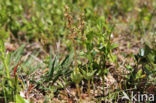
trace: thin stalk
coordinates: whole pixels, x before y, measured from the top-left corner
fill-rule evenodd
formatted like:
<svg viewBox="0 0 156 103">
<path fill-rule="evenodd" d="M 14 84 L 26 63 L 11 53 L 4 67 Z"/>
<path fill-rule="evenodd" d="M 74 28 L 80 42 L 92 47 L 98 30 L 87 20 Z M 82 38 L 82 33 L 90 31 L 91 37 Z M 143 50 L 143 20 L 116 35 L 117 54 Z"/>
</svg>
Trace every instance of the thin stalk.
<svg viewBox="0 0 156 103">
<path fill-rule="evenodd" d="M 88 80 L 88 93 L 90 99 L 90 80 Z M 87 74 L 88 72 L 88 65 L 87 67 Z"/>
<path fill-rule="evenodd" d="M 7 64 L 4 52 L 1 50 L 2 58 L 3 63 L 5 67 L 5 70 L 7 79 L 9 79 L 9 81 L 8 81 L 11 88 L 12 86 L 12 84 L 10 80 L 11 78 L 10 77 L 9 68 Z"/>
<path fill-rule="evenodd" d="M 6 75 L 3 77 L 6 77 L 8 81 L 10 87 L 12 87 L 12 82 L 9 80 L 11 80 L 10 76 L 9 69 L 7 62 L 7 59 L 5 55 L 4 44 L 2 40 L 2 45 L 1 46 L 3 47 L 0 47 L 1 59 L 3 63 L 4 67 L 4 71 L 2 72 Z M 4 97 L 6 103 L 8 102 L 7 99 L 8 98 L 7 95 L 6 91 L 7 93 L 5 86 L 5 78 L 2 78 L 2 85 L 3 89 Z"/>
<path fill-rule="evenodd" d="M 7 99 L 6 90 L 4 85 L 5 81 L 6 80 L 2 79 L 2 83 L 3 91 L 4 95 L 5 103 L 7 103 Z"/>
<path fill-rule="evenodd" d="M 76 49 L 77 45 L 77 44 L 75 40 L 76 37 L 78 32 L 75 31 L 75 28 L 72 27 L 73 21 L 73 19 L 71 15 L 70 16 L 68 12 L 69 8 L 67 5 L 65 8 L 65 16 L 68 22 L 67 26 L 70 31 L 70 38 L 73 44 L 74 52 L 74 60 L 75 64 L 74 65 L 75 67 L 73 71 L 76 73 L 80 72 L 79 71 L 78 69 L 77 71 L 77 64 L 78 66 L 77 59 L 77 55 L 76 51 L 77 47 Z M 80 98 L 80 102 L 81 100 L 81 96 L 80 92 L 79 83 L 76 83 L 76 86 L 79 98 Z"/>
<path fill-rule="evenodd" d="M 102 76 L 103 88 L 103 94 L 104 96 L 104 92 L 105 88 L 104 90 L 105 82 L 104 75 Z"/>
<path fill-rule="evenodd" d="M 90 86 L 92 82 L 93 88 L 93 94 L 95 94 L 95 86 L 94 81 L 94 77 L 92 77 L 90 81 Z M 93 64 L 91 64 L 91 69 L 93 72 Z"/>
<path fill-rule="evenodd" d="M 76 86 L 78 94 L 80 101 L 80 103 L 82 102 L 81 94 L 79 85 L 80 84 L 76 83 Z"/>
<path fill-rule="evenodd" d="M 76 47 L 76 43 L 74 39 L 75 38 L 72 39 L 74 46 L 74 57 L 75 65 L 76 69 L 75 67 L 75 72 L 79 72 L 77 68 L 77 58 Z M 82 101 L 80 88 L 78 83 L 76 83 L 76 86 L 79 98 L 80 98 L 80 103 Z"/>
<path fill-rule="evenodd" d="M 90 80 L 88 80 L 88 93 L 90 99 Z"/>
<path fill-rule="evenodd" d="M 94 78 L 92 78 L 91 83 L 92 81 L 93 89 L 93 93 L 95 97 L 95 87 L 94 82 Z"/>
<path fill-rule="evenodd" d="M 105 80 L 104 75 L 105 77 L 105 72 L 104 71 L 105 71 L 106 63 L 105 57 L 106 59 L 105 55 L 103 61 L 104 61 L 103 68 L 105 69 L 101 72 L 103 72 L 102 75 L 103 88 L 103 95 L 106 95 L 104 94 L 105 88 L 104 90 L 105 84 Z"/>
<path fill-rule="evenodd" d="M 72 39 L 74 46 L 74 57 L 75 65 L 77 68 L 77 58 L 76 47 L 76 43 L 74 39 Z"/>
</svg>

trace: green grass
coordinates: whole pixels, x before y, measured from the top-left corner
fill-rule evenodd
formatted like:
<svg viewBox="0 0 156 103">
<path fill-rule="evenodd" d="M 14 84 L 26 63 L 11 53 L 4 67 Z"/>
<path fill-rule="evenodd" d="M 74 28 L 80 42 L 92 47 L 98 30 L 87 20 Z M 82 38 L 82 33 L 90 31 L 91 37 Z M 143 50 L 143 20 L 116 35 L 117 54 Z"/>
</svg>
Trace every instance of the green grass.
<svg viewBox="0 0 156 103">
<path fill-rule="evenodd" d="M 155 82 L 156 72 L 156 27 L 155 23 L 156 17 L 156 4 L 155 0 L 148 0 L 150 1 L 142 0 L 143 1 L 134 0 L 55 0 L 0 0 L 0 79 L 0 102 L 5 103 L 13 102 L 20 103 L 32 103 L 39 102 L 43 103 L 64 102 L 111 102 L 125 102 L 121 99 L 124 94 L 131 95 L 131 91 L 142 93 L 146 93 L 150 94 L 156 92 L 156 86 Z M 8 50 L 9 47 L 5 45 L 7 43 L 14 46 L 16 50 Z M 23 92 L 24 96 L 21 95 Z"/>
</svg>

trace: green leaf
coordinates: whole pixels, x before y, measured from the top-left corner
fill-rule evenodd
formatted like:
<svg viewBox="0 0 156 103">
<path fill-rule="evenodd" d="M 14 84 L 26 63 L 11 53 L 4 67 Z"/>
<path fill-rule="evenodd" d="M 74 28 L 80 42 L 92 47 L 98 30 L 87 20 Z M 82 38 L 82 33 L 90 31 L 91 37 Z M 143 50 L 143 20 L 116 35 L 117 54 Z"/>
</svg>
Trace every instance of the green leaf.
<svg viewBox="0 0 156 103">
<path fill-rule="evenodd" d="M 91 71 L 93 72 L 88 72 L 88 73 L 82 69 L 81 68 L 83 76 L 83 77 L 88 80 L 90 80 L 93 76 L 95 74 L 96 70 Z"/>
<path fill-rule="evenodd" d="M 52 67 L 48 69 L 50 69 L 49 75 L 49 78 L 53 78 L 53 75 L 55 66 L 56 58 L 53 59 L 55 60 L 50 62 L 52 62 Z"/>
<path fill-rule="evenodd" d="M 73 82 L 79 84 L 77 83 L 81 83 L 80 82 L 83 78 L 83 77 L 79 71 L 75 71 L 71 74 L 71 78 Z"/>
<path fill-rule="evenodd" d="M 141 69 L 137 72 L 135 80 L 136 79 L 142 78 L 141 77 L 142 73 L 142 69 Z"/>
<path fill-rule="evenodd" d="M 109 70 L 107 69 L 105 69 L 104 72 L 104 74 L 108 74 Z"/>
<path fill-rule="evenodd" d="M 18 94 L 17 96 L 16 94 L 16 103 L 30 103 L 28 101 L 23 98 Z"/>
<path fill-rule="evenodd" d="M 3 40 L 8 38 L 9 34 L 10 33 L 6 32 L 3 28 L 0 28 L 0 40 Z"/>
<path fill-rule="evenodd" d="M 111 45 L 111 50 L 117 48 L 119 45 L 115 43 Z"/>
<path fill-rule="evenodd" d="M 49 64 L 49 69 L 53 68 L 52 67 L 53 62 L 52 61 L 52 48 L 50 46 L 50 51 Z"/>
<path fill-rule="evenodd" d="M 0 50 L 1 52 L 5 52 L 5 50 L 4 41 L 2 40 L 0 40 Z"/>
<path fill-rule="evenodd" d="M 9 53 L 7 56 L 7 60 L 6 61 L 8 66 L 10 63 L 11 54 Z"/>
<path fill-rule="evenodd" d="M 62 62 L 61 61 L 61 66 L 62 66 L 68 61 L 69 57 L 69 56 L 68 54 Z"/>
</svg>

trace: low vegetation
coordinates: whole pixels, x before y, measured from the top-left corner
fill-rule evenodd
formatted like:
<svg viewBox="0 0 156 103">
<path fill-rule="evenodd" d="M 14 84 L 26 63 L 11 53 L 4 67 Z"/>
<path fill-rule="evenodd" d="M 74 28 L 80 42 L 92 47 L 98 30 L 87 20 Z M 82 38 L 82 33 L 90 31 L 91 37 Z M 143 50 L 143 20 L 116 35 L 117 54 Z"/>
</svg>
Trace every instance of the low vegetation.
<svg viewBox="0 0 156 103">
<path fill-rule="evenodd" d="M 155 22 L 156 18 L 156 0 L 99 0 L 22 0 L 0 0 L 0 79 L 0 103 L 82 103 L 122 103 L 137 102 L 154 103 L 156 99 L 156 26 Z M 137 95 L 135 99 L 132 98 L 132 93 Z M 147 94 L 144 99 L 141 94 Z"/>
</svg>

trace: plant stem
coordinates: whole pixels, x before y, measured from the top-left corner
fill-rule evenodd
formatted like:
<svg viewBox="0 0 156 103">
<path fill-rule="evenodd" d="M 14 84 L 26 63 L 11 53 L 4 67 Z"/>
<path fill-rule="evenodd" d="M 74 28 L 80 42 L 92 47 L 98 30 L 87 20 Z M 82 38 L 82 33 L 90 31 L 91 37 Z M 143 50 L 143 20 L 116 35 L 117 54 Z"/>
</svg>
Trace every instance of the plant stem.
<svg viewBox="0 0 156 103">
<path fill-rule="evenodd" d="M 90 80 L 88 80 L 88 93 L 90 99 Z"/>
<path fill-rule="evenodd" d="M 76 42 L 73 38 L 72 40 L 74 47 L 74 59 L 75 65 L 77 68 L 77 59 L 76 46 Z"/>
<path fill-rule="evenodd" d="M 77 58 L 76 47 L 76 42 L 73 38 L 72 40 L 74 47 L 74 55 L 75 53 L 74 57 L 75 65 L 76 68 L 74 69 L 77 74 L 79 71 L 77 68 Z M 76 83 L 76 86 L 78 94 L 80 100 L 80 103 L 81 103 L 81 100 L 82 101 L 80 88 L 78 83 Z"/>
<path fill-rule="evenodd" d="M 105 95 L 104 92 L 105 88 L 104 90 L 105 82 L 104 75 L 102 76 L 103 86 L 103 95 Z"/>
<path fill-rule="evenodd" d="M 7 98 L 5 86 L 4 85 L 5 81 L 2 77 L 2 83 L 3 91 L 4 95 L 5 103 L 7 103 Z"/>
<path fill-rule="evenodd" d="M 88 81 L 88 93 L 90 99 L 90 78 Z M 87 74 L 88 72 L 88 64 L 87 66 Z"/>
<path fill-rule="evenodd" d="M 80 103 L 82 102 L 81 94 L 79 84 L 77 82 L 76 86 L 78 94 L 80 101 Z"/>
<path fill-rule="evenodd" d="M 93 86 L 93 94 L 95 97 L 95 89 L 94 78 L 92 78 L 91 82 Z"/>
<path fill-rule="evenodd" d="M 9 79 L 9 81 L 8 81 L 10 86 L 12 87 L 12 84 L 10 80 L 11 79 L 10 76 L 8 64 L 7 64 L 4 52 L 1 50 L 2 58 L 3 63 L 5 67 L 5 70 L 7 79 Z"/>
</svg>

